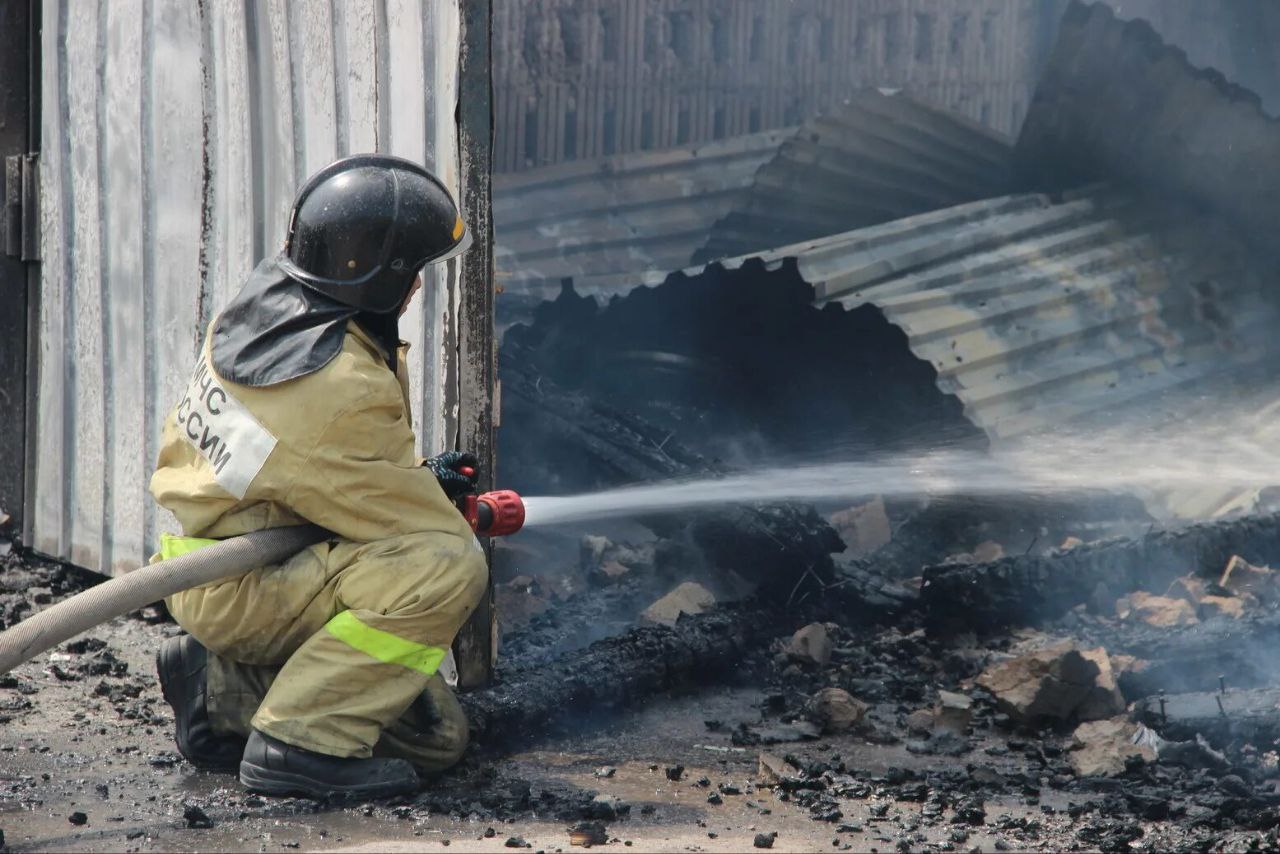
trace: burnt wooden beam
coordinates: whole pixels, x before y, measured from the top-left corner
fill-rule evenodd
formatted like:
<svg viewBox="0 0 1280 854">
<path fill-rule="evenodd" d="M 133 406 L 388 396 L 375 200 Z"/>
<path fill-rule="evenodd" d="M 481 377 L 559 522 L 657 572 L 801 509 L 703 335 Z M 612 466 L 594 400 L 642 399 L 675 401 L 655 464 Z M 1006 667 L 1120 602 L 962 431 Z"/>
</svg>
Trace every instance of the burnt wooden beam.
<svg viewBox="0 0 1280 854">
<path fill-rule="evenodd" d="M 1280 737 L 1280 688 L 1258 688 L 1174 694 L 1148 698 L 1137 705 L 1137 711 L 1142 722 L 1168 740 L 1175 741 L 1193 740 L 1200 735 L 1217 748 L 1234 743 L 1251 743 L 1263 749 L 1272 749 Z"/>
<path fill-rule="evenodd" d="M 1101 642 L 1110 652 L 1134 656 L 1145 663 L 1119 675 L 1119 686 L 1127 700 L 1132 701 L 1157 694 L 1209 691 L 1218 688 L 1220 676 L 1230 688 L 1249 688 L 1269 685 L 1277 679 L 1272 651 L 1280 646 L 1280 614 L 1268 612 L 1238 619 L 1222 617 L 1173 631 L 1139 624 L 1125 627 Z"/>
<path fill-rule="evenodd" d="M 1280 513 L 1200 524 L 1179 529 L 1153 531 L 1139 538 L 1116 538 L 1046 555 L 1008 557 L 988 563 L 937 566 L 925 568 L 922 600 L 931 630 L 943 633 L 959 631 L 992 631 L 1015 625 L 1034 625 L 1057 617 L 1092 598 L 1114 599 L 1138 589 L 1162 593 L 1175 578 L 1188 574 L 1217 575 L 1234 554 L 1261 565 L 1280 560 Z"/>
<path fill-rule="evenodd" d="M 751 603 L 722 606 L 704 614 L 681 619 L 675 627 L 641 627 L 549 661 L 507 664 L 499 671 L 499 683 L 460 698 L 471 724 L 473 740 L 484 749 L 493 750 L 556 732 L 558 726 L 571 720 L 576 727 L 589 717 L 636 707 L 637 702 L 673 688 L 701 686 L 731 677 L 740 668 L 745 654 L 762 646 L 780 634 L 779 609 Z"/>
</svg>

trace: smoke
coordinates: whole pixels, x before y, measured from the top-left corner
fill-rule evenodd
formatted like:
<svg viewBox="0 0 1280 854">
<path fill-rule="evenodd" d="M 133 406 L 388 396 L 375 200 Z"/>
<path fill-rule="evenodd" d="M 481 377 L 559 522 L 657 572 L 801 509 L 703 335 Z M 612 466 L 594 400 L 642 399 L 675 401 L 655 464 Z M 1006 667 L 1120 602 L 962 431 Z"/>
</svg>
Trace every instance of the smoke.
<svg viewBox="0 0 1280 854">
<path fill-rule="evenodd" d="M 801 465 L 770 465 L 719 477 L 675 480 L 563 497 L 539 496 L 526 498 L 528 527 L 539 527 L 592 519 L 623 518 L 701 507 L 749 502 L 854 500 L 873 496 L 908 497 L 1013 495 L 1033 499 L 1134 494 L 1164 514 L 1176 514 L 1179 504 L 1216 509 L 1250 501 L 1258 492 L 1280 483 L 1280 448 L 1264 420 L 1253 433 L 1247 429 L 1258 414 L 1245 411 L 1215 411 L 1211 416 L 1170 424 L 1130 422 L 1103 428 L 1061 428 L 988 453 L 965 448 L 936 447 L 916 452 Z"/>
</svg>

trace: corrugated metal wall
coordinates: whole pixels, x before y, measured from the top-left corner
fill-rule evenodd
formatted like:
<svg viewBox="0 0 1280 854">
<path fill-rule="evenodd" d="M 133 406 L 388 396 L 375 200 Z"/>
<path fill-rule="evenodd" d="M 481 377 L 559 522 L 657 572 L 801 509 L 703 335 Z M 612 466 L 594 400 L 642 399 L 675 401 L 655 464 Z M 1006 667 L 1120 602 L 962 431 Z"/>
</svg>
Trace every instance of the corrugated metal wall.
<svg viewBox="0 0 1280 854">
<path fill-rule="evenodd" d="M 800 124 L 828 110 L 859 89 L 871 86 L 901 87 L 1012 136 L 1017 131 L 1034 85 L 1045 20 L 1056 16 L 1059 6 L 1044 0 L 499 0 L 494 7 L 496 137 L 493 168 L 500 172 L 530 169 L 562 161 L 681 146 Z"/>
<path fill-rule="evenodd" d="M 111 574 L 139 565 L 165 525 L 146 492 L 163 418 L 185 381 L 206 325 L 261 257 L 279 249 L 294 188 L 311 172 L 340 155 L 377 149 L 424 162 L 459 192 L 459 154 L 455 116 L 461 12 L 457 0 L 201 0 L 46 0 L 43 6 L 42 284 L 33 541 L 36 549 Z M 457 265 L 451 265 L 402 323 L 402 334 L 412 342 L 414 416 L 425 446 L 437 448 L 456 427 L 457 365 L 447 355 L 456 341 Z"/>
</svg>

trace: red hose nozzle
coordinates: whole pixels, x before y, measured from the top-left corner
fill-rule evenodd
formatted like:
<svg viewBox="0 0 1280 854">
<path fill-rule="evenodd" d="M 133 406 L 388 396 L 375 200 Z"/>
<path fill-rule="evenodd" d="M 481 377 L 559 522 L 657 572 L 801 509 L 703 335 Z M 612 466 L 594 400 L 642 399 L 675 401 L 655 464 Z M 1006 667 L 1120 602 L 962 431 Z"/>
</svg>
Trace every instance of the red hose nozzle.
<svg viewBox="0 0 1280 854">
<path fill-rule="evenodd" d="M 482 494 L 476 497 L 475 513 L 472 523 L 473 528 L 478 534 L 490 537 L 514 534 L 521 529 L 525 521 L 525 507 L 522 499 L 516 492 L 509 490 L 500 490 Z"/>
</svg>

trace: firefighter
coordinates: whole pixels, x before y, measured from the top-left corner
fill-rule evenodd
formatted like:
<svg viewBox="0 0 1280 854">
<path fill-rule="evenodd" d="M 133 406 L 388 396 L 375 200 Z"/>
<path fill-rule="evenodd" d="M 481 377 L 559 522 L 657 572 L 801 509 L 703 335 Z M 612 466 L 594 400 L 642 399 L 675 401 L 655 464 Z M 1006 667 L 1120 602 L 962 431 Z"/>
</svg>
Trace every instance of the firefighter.
<svg viewBox="0 0 1280 854">
<path fill-rule="evenodd" d="M 162 538 L 160 560 L 248 531 L 313 522 L 332 532 L 332 538 L 275 565 L 176 594 L 165 602 L 186 634 L 167 640 L 156 655 L 160 682 L 175 715 L 178 751 L 198 768 L 235 771 L 251 790 L 273 795 L 380 797 L 414 791 L 420 777 L 456 763 L 466 744 L 468 724 L 438 669 L 455 636 L 487 588 L 488 571 L 480 545 L 451 499 L 474 488 L 474 457 L 453 451 L 426 461 L 416 458 L 399 318 L 421 284 L 420 271 L 465 251 L 470 238 L 453 200 L 436 176 L 409 161 L 382 155 L 360 155 L 338 160 L 309 179 L 295 200 L 283 253 L 260 264 L 210 326 L 186 391 L 166 420 L 151 493 L 177 520 L 186 536 Z"/>
</svg>

